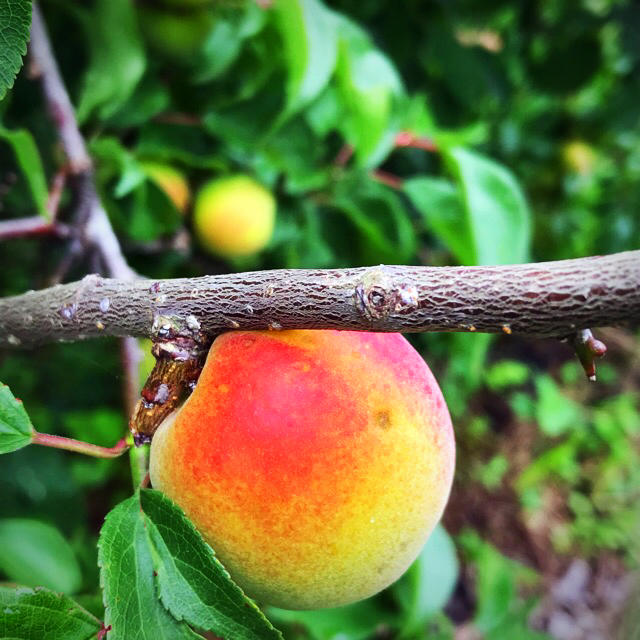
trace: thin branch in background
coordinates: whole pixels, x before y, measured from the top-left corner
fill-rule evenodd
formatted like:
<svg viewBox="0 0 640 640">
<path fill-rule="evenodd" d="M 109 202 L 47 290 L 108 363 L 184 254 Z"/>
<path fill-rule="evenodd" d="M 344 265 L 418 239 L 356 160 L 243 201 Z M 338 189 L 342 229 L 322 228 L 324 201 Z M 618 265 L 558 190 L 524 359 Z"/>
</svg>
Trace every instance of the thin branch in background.
<svg viewBox="0 0 640 640">
<path fill-rule="evenodd" d="M 49 213 L 51 221 L 55 221 L 57 217 L 60 202 L 64 187 L 67 181 L 67 177 L 69 173 L 69 168 L 65 166 L 56 172 L 52 181 L 46 207 Z"/>
<path fill-rule="evenodd" d="M 401 190 L 403 187 L 403 183 L 402 179 L 395 175 L 381 170 L 376 170 L 371 172 L 371 177 L 376 181 L 386 185 L 396 190 Z"/>
<path fill-rule="evenodd" d="M 94 180 L 92 162 L 76 119 L 73 107 L 55 59 L 38 4 L 34 1 L 31 33 L 30 50 L 32 66 L 42 84 L 44 97 L 68 159 L 68 171 L 74 179 L 72 183 L 77 200 L 74 221 L 80 229 L 80 238 L 74 238 L 68 249 L 67 255 L 57 276 L 61 279 L 85 248 L 85 243 L 97 249 L 108 274 L 113 277 L 131 280 L 138 277 L 128 264 L 99 197 Z M 124 380 L 124 402 L 128 417 L 132 414 L 139 390 L 138 365 L 142 356 L 136 340 L 130 337 L 123 337 L 122 345 Z M 53 207 L 57 208 L 62 186 L 54 180 L 54 191 L 50 202 Z M 96 327 L 101 327 L 98 321 Z"/>
<path fill-rule="evenodd" d="M 32 216 L 34 217 L 19 218 L 0 221 L 0 241 L 20 237 L 40 235 L 52 235 L 61 238 L 69 238 L 72 234 L 71 228 L 67 225 L 48 221 L 41 216 Z"/>
<path fill-rule="evenodd" d="M 334 161 L 334 165 L 341 168 L 345 167 L 353 155 L 354 149 L 352 145 L 348 144 L 344 144 L 339 151 Z"/>
<path fill-rule="evenodd" d="M 170 124 L 174 124 L 190 126 L 198 126 L 202 125 L 202 119 L 200 116 L 183 113 L 171 112 L 169 113 L 162 113 L 157 115 L 152 119 L 156 122 Z"/>
<path fill-rule="evenodd" d="M 53 235 L 59 238 L 66 238 L 72 236 L 72 229 L 67 225 L 56 221 L 60 200 L 66 181 L 68 170 L 64 168 L 56 173 L 53 179 L 46 207 L 49 213 L 49 219 L 39 216 L 34 216 L 0 221 L 0 241 L 24 236 L 45 235 Z"/>
<path fill-rule="evenodd" d="M 34 74 L 39 77 L 43 88 L 44 97 L 63 146 L 67 157 L 70 175 L 77 177 L 76 188 L 79 194 L 78 208 L 85 214 L 84 235 L 88 243 L 100 251 L 111 276 L 127 279 L 134 278 L 135 274 L 126 262 L 105 211 L 101 203 L 93 180 L 91 160 L 84 140 L 80 132 L 72 105 L 56 63 L 38 4 L 34 2 L 31 32 L 30 53 Z"/>
<path fill-rule="evenodd" d="M 405 147 L 420 149 L 425 151 L 434 152 L 438 152 L 438 147 L 432 139 L 426 137 L 418 136 L 408 131 L 402 131 L 396 135 L 395 142 L 395 146 L 401 148 Z"/>
</svg>

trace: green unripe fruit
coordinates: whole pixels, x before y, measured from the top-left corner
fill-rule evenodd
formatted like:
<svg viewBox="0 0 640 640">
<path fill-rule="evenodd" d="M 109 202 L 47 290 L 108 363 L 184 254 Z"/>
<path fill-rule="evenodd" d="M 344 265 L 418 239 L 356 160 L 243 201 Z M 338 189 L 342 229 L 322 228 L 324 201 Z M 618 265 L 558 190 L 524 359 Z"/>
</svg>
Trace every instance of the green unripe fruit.
<svg viewBox="0 0 640 640">
<path fill-rule="evenodd" d="M 193 222 L 195 234 L 203 247 L 215 254 L 225 257 L 239 257 L 251 255 L 263 249 L 268 243 L 274 231 L 276 208 L 276 202 L 273 196 L 268 190 L 251 178 L 243 175 L 237 175 L 209 181 L 200 191 L 195 199 Z"/>
</svg>

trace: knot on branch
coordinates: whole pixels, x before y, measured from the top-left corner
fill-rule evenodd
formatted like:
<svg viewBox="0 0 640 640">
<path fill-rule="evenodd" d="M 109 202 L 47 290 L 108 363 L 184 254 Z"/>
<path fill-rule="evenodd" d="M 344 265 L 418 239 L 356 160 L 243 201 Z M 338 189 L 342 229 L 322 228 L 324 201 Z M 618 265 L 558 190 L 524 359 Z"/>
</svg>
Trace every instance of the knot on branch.
<svg viewBox="0 0 640 640">
<path fill-rule="evenodd" d="M 354 296 L 357 308 L 367 319 L 372 321 L 383 320 L 393 314 L 409 313 L 419 307 L 419 299 L 417 287 L 412 284 L 394 281 L 387 269 L 382 265 L 366 272 L 361 281 L 356 287 Z"/>
<path fill-rule="evenodd" d="M 156 359 L 156 363 L 142 390 L 141 395 L 130 420 L 130 428 L 137 446 L 149 442 L 158 426 L 194 389 L 199 376 L 211 342 L 211 337 L 202 332 L 200 323 L 195 316 L 157 315 L 154 319 L 152 330 L 153 336 L 152 353 Z"/>
</svg>

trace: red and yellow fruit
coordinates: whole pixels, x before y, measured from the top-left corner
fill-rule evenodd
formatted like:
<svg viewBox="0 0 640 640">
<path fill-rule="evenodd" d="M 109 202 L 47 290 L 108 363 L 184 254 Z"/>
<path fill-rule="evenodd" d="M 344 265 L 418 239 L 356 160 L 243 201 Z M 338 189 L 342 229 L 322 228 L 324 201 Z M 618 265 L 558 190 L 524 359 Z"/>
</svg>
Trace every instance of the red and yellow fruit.
<svg viewBox="0 0 640 640">
<path fill-rule="evenodd" d="M 230 258 L 248 256 L 265 248 L 272 236 L 275 224 L 276 204 L 274 197 L 267 189 L 248 176 L 234 175 L 210 181 L 198 193 L 194 206 L 193 224 L 195 233 L 202 246 L 217 255 Z"/>
<path fill-rule="evenodd" d="M 401 335 L 336 331 L 286 331 L 278 332 L 231 332 L 216 338 L 195 391 L 183 406 L 162 424 L 152 441 L 150 474 L 153 486 L 164 492 L 185 510 L 234 578 L 254 599 L 285 608 L 302 609 L 339 606 L 371 596 L 397 579 L 415 559 L 441 515 L 449 495 L 454 470 L 455 444 L 449 415 L 438 385 L 424 361 Z"/>
</svg>

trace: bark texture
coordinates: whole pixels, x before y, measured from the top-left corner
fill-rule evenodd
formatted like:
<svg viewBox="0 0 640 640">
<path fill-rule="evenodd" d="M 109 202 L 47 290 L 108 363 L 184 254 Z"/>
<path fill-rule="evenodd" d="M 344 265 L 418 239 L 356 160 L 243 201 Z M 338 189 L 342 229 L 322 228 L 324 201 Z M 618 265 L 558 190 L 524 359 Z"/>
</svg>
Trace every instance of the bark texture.
<svg viewBox="0 0 640 640">
<path fill-rule="evenodd" d="M 34 346 L 58 340 L 74 341 L 102 335 L 121 336 L 166 336 L 169 332 L 214 334 L 231 329 L 344 329 L 409 332 L 442 331 L 502 332 L 541 337 L 566 337 L 588 327 L 640 323 L 640 250 L 611 255 L 545 263 L 483 267 L 438 267 L 382 266 L 335 270 L 276 270 L 168 280 L 140 280 L 106 279 L 92 274 L 77 282 L 0 300 L 0 346 Z"/>
</svg>

